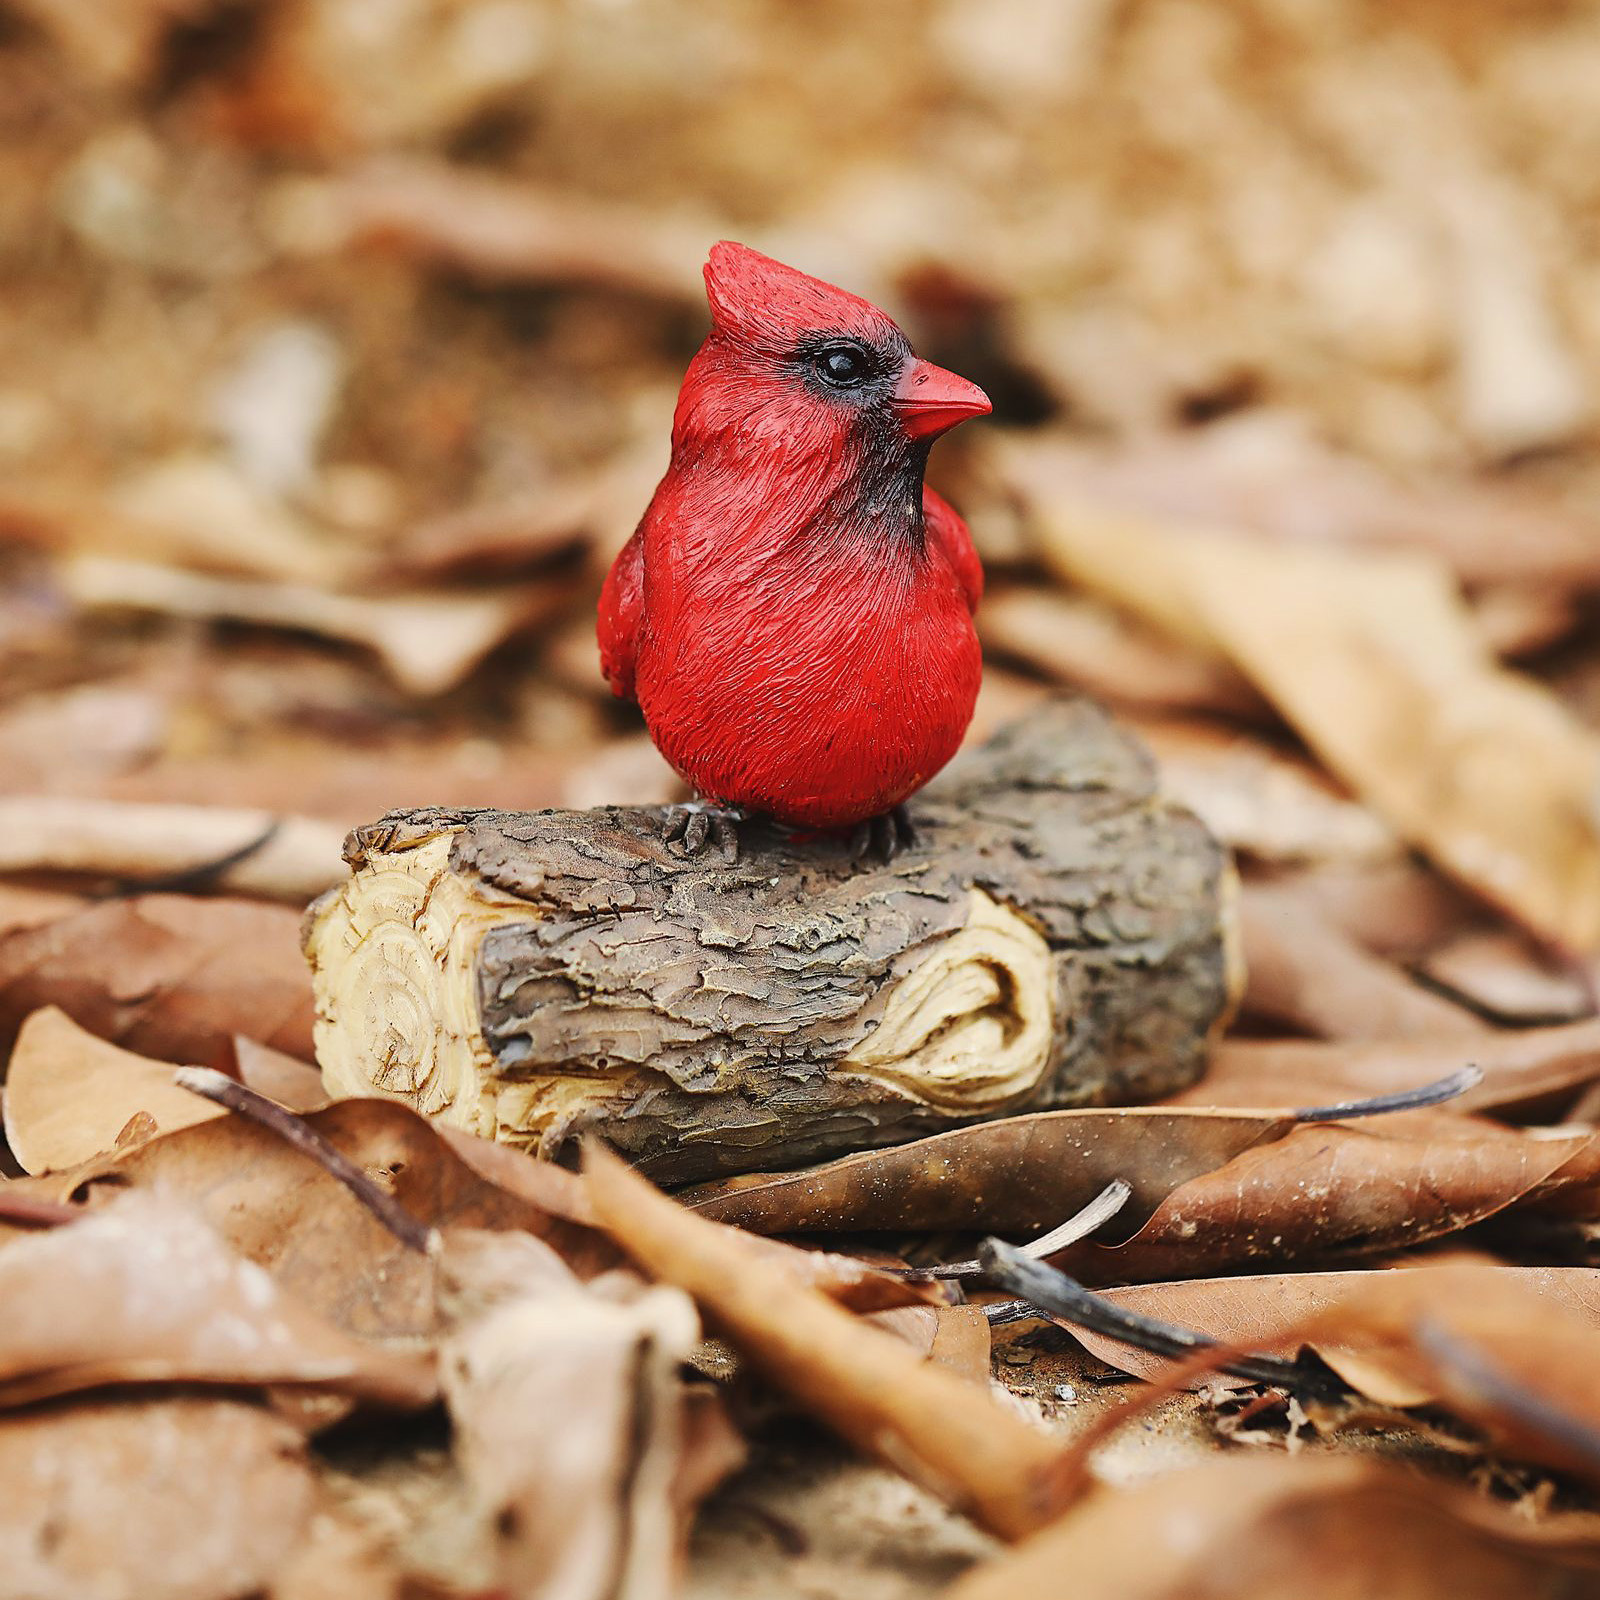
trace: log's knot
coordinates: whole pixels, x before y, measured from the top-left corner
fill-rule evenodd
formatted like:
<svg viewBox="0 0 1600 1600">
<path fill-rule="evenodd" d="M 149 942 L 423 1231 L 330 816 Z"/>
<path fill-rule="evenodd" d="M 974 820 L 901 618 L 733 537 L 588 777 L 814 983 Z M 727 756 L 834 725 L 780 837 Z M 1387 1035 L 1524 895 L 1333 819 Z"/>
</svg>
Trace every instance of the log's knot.
<svg viewBox="0 0 1600 1600">
<path fill-rule="evenodd" d="M 839 1072 L 852 1072 L 909 1093 L 915 1098 L 955 1113 L 992 1111 L 1031 1094 L 1048 1067 L 1052 1034 L 1051 951 L 1042 936 L 1016 913 L 974 888 L 966 926 L 937 942 L 932 952 L 887 991 L 879 1024 L 840 1062 Z"/>
</svg>

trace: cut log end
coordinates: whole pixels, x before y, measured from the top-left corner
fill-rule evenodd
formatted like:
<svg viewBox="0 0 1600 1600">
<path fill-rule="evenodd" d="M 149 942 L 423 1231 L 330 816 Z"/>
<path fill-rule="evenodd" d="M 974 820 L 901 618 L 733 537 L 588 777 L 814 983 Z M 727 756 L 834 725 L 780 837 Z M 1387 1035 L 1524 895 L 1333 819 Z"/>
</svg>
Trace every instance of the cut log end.
<svg viewBox="0 0 1600 1600">
<path fill-rule="evenodd" d="M 1000 736 L 914 802 L 920 843 L 889 866 L 853 864 L 842 846 L 747 826 L 738 863 L 683 858 L 664 842 L 661 812 L 605 809 L 581 813 L 403 812 L 354 833 L 347 847 L 351 877 L 311 908 L 306 937 L 318 995 L 317 1053 L 331 1092 L 391 1096 L 474 1132 L 555 1156 L 593 1129 L 667 1182 L 806 1161 L 1012 1110 L 1147 1098 L 1192 1082 L 1237 983 L 1227 860 L 1197 821 L 1159 796 L 1144 751 L 1087 702 L 1070 699 Z"/>
</svg>

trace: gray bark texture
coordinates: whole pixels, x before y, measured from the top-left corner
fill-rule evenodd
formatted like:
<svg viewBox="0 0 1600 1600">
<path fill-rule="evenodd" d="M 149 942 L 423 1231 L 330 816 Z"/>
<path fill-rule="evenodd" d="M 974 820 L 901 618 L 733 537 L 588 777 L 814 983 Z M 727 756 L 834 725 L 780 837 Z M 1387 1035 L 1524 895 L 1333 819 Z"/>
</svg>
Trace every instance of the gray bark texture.
<svg viewBox="0 0 1600 1600">
<path fill-rule="evenodd" d="M 470 1001 L 482 1081 L 474 1112 L 480 1131 L 557 1156 L 591 1130 L 667 1183 L 795 1165 L 1015 1111 L 1149 1100 L 1187 1085 L 1202 1072 L 1207 1042 L 1231 1004 L 1231 875 L 1226 855 L 1194 816 L 1160 796 L 1150 755 L 1091 701 L 1066 697 L 1003 731 L 910 802 L 918 840 L 890 863 L 852 861 L 845 841 L 797 839 L 761 822 L 741 825 L 739 859 L 728 863 L 712 848 L 690 859 L 665 842 L 661 810 L 603 808 L 587 812 L 403 811 L 354 832 L 346 848 L 356 897 L 364 875 L 424 841 L 449 835 L 448 873 L 499 910 L 470 958 Z M 325 996 L 342 948 L 316 934 L 328 901 L 313 908 L 309 939 L 327 1031 L 351 1026 Z M 429 1107 L 423 1076 L 396 1079 L 394 1040 L 363 1075 L 375 1088 Z M 895 1017 L 898 1047 L 877 1049 L 874 1035 Z"/>
</svg>

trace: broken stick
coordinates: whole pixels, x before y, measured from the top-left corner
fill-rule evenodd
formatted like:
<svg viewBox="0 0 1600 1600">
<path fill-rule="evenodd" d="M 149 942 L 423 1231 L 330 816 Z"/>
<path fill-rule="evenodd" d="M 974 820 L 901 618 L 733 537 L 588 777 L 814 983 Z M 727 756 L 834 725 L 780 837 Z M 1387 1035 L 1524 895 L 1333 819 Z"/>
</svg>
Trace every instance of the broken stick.
<svg viewBox="0 0 1600 1600">
<path fill-rule="evenodd" d="M 1160 796 L 1149 754 L 1090 701 L 1060 700 L 1000 734 L 912 801 L 919 842 L 889 864 L 853 862 L 843 841 L 799 841 L 763 824 L 741 826 L 739 860 L 684 855 L 666 842 L 660 810 L 564 812 L 402 811 L 354 832 L 345 846 L 351 877 L 312 906 L 305 934 L 318 996 L 317 1051 L 332 1093 L 389 1095 L 472 1131 L 554 1156 L 591 1129 L 667 1183 L 800 1163 L 1019 1110 L 1151 1099 L 1191 1083 L 1238 986 L 1226 855 L 1193 816 Z"/>
</svg>

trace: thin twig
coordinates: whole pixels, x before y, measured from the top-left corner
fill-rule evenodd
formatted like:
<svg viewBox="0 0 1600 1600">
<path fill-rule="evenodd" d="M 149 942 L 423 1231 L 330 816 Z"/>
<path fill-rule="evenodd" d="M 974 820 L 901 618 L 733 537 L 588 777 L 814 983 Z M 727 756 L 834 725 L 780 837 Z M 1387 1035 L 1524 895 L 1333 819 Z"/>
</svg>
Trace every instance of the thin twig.
<svg viewBox="0 0 1600 1600">
<path fill-rule="evenodd" d="M 1303 1123 L 1329 1122 L 1420 1109 L 1444 1103 L 1466 1092 L 1482 1081 L 1484 1074 L 1482 1068 L 1468 1065 L 1451 1074 L 1414 1089 L 1320 1107 L 1298 1109 L 1290 1113 L 1296 1121 Z"/>
<path fill-rule="evenodd" d="M 1042 1259 L 1063 1250 L 1094 1232 L 1120 1211 L 1132 1194 L 1132 1186 L 1122 1179 L 1114 1179 L 1092 1200 L 1072 1216 L 1044 1235 L 1020 1247 L 1021 1253 L 1031 1258 Z M 981 1277 L 985 1269 L 978 1259 L 970 1259 L 962 1262 L 924 1267 L 894 1268 L 885 1269 L 910 1281 L 959 1280 Z"/>
<path fill-rule="evenodd" d="M 989 1238 L 980 1247 L 979 1257 L 989 1282 L 1026 1300 L 1054 1321 L 1095 1332 L 1169 1360 L 1180 1360 L 1221 1346 L 1211 1336 L 1133 1312 L 1093 1294 L 1075 1280 L 998 1239 Z M 1247 1355 L 1219 1360 L 1218 1369 L 1250 1381 L 1303 1390 L 1316 1376 L 1302 1364 L 1272 1357 Z"/>
<path fill-rule="evenodd" d="M 210 1068 L 179 1067 L 173 1075 L 177 1084 L 258 1124 L 319 1165 L 344 1186 L 406 1246 L 426 1254 L 432 1248 L 433 1230 L 416 1218 L 368 1174 L 300 1116 L 244 1084 Z"/>
</svg>

